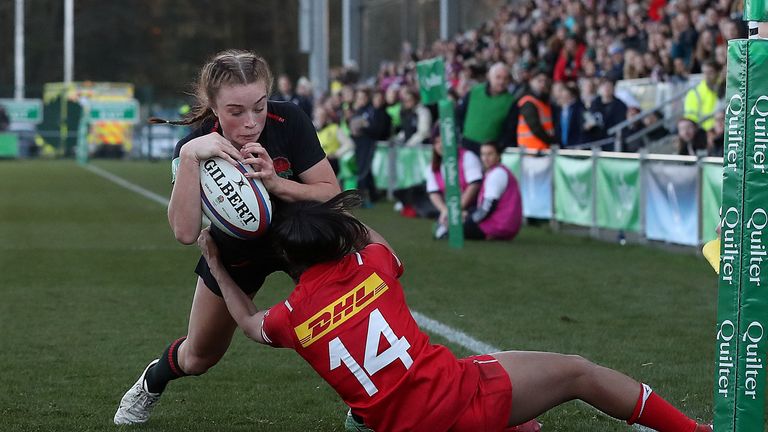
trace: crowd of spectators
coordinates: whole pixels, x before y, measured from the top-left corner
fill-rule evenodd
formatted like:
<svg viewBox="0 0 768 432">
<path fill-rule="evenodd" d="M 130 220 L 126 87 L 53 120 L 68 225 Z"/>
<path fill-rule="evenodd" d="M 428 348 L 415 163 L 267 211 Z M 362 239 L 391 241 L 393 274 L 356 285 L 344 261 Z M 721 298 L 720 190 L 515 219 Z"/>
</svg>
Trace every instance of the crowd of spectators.
<svg viewBox="0 0 768 432">
<path fill-rule="evenodd" d="M 415 65 L 418 60 L 440 56 L 445 59 L 449 94 L 457 103 L 458 125 L 471 150 L 478 152 L 479 141 L 470 137 L 501 142 L 504 146 L 518 145 L 519 126 L 521 115 L 519 101 L 531 93 L 533 77 L 544 74 L 544 93 L 537 98 L 551 108 L 553 128 L 543 127 L 545 146 L 556 143 L 566 148 L 606 138 L 610 128 L 640 112 L 639 103 L 630 93 L 616 93 L 615 84 L 618 80 L 646 78 L 654 82 L 685 82 L 691 74 L 705 74 L 707 87 L 697 86 L 696 102 L 689 94 L 685 115 L 706 131 L 712 128 L 714 107 L 698 110 L 694 104 L 711 105 L 712 92 L 719 100 L 723 95 L 727 40 L 744 36 L 746 32 L 741 16 L 742 1 L 733 0 L 623 1 L 537 0 L 501 7 L 493 19 L 474 29 L 456 35 L 452 40 L 436 40 L 431 46 L 415 49 L 408 43 L 403 44 L 401 59 L 383 62 L 376 76 L 361 80 L 354 67 L 335 68 L 331 72 L 331 92 L 315 103 L 326 108 L 330 118 L 344 125 L 346 107 L 352 105 L 355 89 L 365 87 L 373 96 L 380 92 L 394 128 L 391 133 L 407 139 L 417 132 L 421 140 L 410 140 L 409 145 L 424 141 L 427 136 L 426 115 L 420 111 L 415 124 L 402 124 L 398 115 L 404 97 L 412 104 L 418 93 Z M 473 121 L 465 117 L 472 112 L 470 100 L 481 97 L 485 103 L 501 93 L 514 101 L 504 118 L 490 126 L 491 133 L 479 133 Z M 487 82 L 486 97 L 476 88 Z M 435 120 L 435 110 L 431 109 L 431 121 Z M 506 108 L 509 99 L 500 104 Z"/>
<path fill-rule="evenodd" d="M 363 79 L 354 66 L 332 68 L 330 92 L 312 101 L 311 89 L 293 95 L 288 77 L 280 77 L 278 98 L 293 101 L 313 114 L 318 131 L 334 123 L 355 145 L 338 145 L 338 139 L 331 139 L 334 159 L 343 156 L 337 151 L 354 152 L 359 185 L 371 200 L 377 199 L 370 168 L 375 141 L 393 139 L 400 145 L 431 144 L 429 131 L 437 118 L 435 106 L 424 106 L 419 99 L 416 62 L 441 55 L 445 62 L 448 94 L 456 103 L 457 131 L 462 147 L 479 155 L 480 145 L 493 141 L 500 149 L 511 145 L 543 150 L 555 144 L 568 149 L 611 138 L 611 128 L 630 119 L 637 120 L 625 126 L 624 137 L 647 128 L 650 141 L 674 134 L 678 154 L 722 154 L 722 99 L 724 94 L 726 41 L 747 35 L 740 0 L 559 0 L 514 1 L 500 8 L 493 18 L 477 28 L 417 49 L 404 42 L 400 58 L 383 62 L 375 76 Z M 680 118 L 666 119 L 674 128 L 658 127 L 664 119 L 661 111 L 641 112 L 640 104 L 630 92 L 616 90 L 617 81 L 643 78 L 653 83 L 687 83 L 691 74 L 701 74 L 703 80 L 685 96 L 685 109 Z M 646 142 L 625 143 L 623 151 L 636 151 Z"/>
</svg>

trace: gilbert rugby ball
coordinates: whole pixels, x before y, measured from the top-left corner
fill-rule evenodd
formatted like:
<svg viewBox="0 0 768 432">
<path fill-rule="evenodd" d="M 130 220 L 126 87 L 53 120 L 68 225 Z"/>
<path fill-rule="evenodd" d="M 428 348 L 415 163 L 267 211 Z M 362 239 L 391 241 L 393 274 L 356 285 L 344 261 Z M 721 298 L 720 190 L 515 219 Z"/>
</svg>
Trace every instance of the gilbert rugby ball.
<svg viewBox="0 0 768 432">
<path fill-rule="evenodd" d="M 229 235 L 241 239 L 251 239 L 264 235 L 270 223 L 272 215 L 272 209 L 270 199 L 267 191 L 260 180 L 245 177 L 245 172 L 254 172 L 251 167 L 238 162 L 236 166 L 221 158 L 216 157 L 205 160 L 200 166 L 200 177 L 202 208 L 203 212 L 213 224 Z"/>
</svg>

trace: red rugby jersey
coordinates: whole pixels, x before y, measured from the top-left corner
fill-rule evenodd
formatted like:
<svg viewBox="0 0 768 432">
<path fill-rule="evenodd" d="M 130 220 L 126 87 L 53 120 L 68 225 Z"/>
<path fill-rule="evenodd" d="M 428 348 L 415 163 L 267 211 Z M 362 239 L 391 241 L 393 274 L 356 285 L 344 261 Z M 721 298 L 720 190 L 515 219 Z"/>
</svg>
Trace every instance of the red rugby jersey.
<svg viewBox="0 0 768 432">
<path fill-rule="evenodd" d="M 403 272 L 401 262 L 382 244 L 371 244 L 358 253 L 351 254 L 337 262 L 317 265 L 305 271 L 295 289 L 286 301 L 271 308 L 264 318 L 263 336 L 271 346 L 293 348 L 331 385 L 354 412 L 364 418 L 367 425 L 378 431 L 444 431 L 454 424 L 476 391 L 479 378 L 476 368 L 466 369 L 446 347 L 430 344 L 428 336 L 419 329 L 406 304 L 402 288 L 397 279 Z"/>
</svg>

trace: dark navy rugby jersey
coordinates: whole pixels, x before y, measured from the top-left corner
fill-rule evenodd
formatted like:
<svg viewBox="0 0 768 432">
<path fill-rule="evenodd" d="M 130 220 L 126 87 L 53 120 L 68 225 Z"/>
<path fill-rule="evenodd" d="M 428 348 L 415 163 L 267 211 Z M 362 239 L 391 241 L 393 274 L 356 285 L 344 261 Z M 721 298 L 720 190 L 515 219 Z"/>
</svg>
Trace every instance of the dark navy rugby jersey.
<svg viewBox="0 0 768 432">
<path fill-rule="evenodd" d="M 325 154 L 321 147 L 314 127 L 311 121 L 301 109 L 291 102 L 268 101 L 266 123 L 258 141 L 267 151 L 273 161 L 275 172 L 281 177 L 301 183 L 299 175 L 325 158 Z M 211 225 L 211 234 L 222 249 L 222 256 L 225 263 L 230 262 L 230 256 L 250 255 L 256 252 L 253 248 L 257 245 L 271 249 L 269 235 L 252 240 L 240 240 L 225 234 L 214 225 Z M 178 142 L 174 151 L 174 168 L 180 153 L 182 146 L 193 139 L 216 131 L 223 135 L 220 125 L 215 119 L 207 119 L 199 127 Z M 280 204 L 280 200 L 270 194 L 273 212 Z"/>
</svg>

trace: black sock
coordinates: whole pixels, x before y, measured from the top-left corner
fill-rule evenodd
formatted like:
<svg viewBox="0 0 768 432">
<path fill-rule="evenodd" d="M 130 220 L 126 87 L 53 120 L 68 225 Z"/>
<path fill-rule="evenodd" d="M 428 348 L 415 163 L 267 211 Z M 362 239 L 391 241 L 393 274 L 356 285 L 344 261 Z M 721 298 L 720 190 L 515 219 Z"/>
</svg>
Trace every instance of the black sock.
<svg viewBox="0 0 768 432">
<path fill-rule="evenodd" d="M 145 375 L 145 381 L 147 390 L 152 393 L 162 393 L 169 381 L 188 375 L 182 371 L 178 363 L 178 350 L 180 345 L 186 338 L 186 336 L 176 340 L 169 345 L 160 357 L 158 362 L 149 369 Z"/>
</svg>

